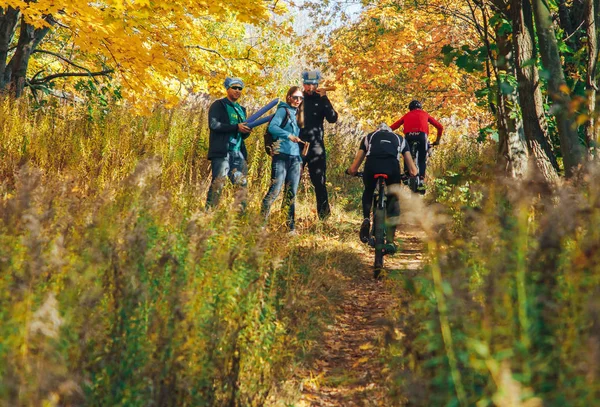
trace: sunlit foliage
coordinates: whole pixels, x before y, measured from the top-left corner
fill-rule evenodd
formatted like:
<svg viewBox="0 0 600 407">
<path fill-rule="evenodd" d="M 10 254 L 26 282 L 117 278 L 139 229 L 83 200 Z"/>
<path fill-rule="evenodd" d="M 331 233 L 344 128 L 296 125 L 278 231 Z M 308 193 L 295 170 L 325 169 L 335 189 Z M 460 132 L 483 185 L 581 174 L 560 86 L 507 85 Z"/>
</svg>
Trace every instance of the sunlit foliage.
<svg viewBox="0 0 600 407">
<path fill-rule="evenodd" d="M 109 85 L 122 87 L 121 95 L 143 108 L 150 108 L 158 102 L 170 108 L 190 93 L 204 92 L 220 86 L 226 75 L 241 76 L 254 86 L 276 88 L 277 75 L 267 75 L 267 70 L 276 64 L 284 65 L 290 52 L 289 43 L 278 38 L 283 34 L 289 34 L 289 26 L 285 19 L 276 22 L 274 17 L 285 12 L 285 6 L 281 2 L 231 0 L 222 2 L 150 1 L 109 0 L 98 2 L 71 2 L 47 0 L 34 2 L 24 1 L 0 1 L 0 10 L 12 7 L 23 13 L 20 25 L 29 24 L 38 29 L 46 27 L 50 29 L 32 55 L 27 82 L 34 93 L 51 93 L 65 97 L 82 90 L 74 87 L 77 78 L 69 78 L 65 73 L 75 73 L 80 77 L 95 75 L 94 89 L 88 91 L 100 93 L 96 88 L 103 88 L 106 81 L 103 77 L 113 78 Z M 18 30 L 11 44 L 17 47 Z"/>
<path fill-rule="evenodd" d="M 459 5 L 449 5 L 443 2 L 425 4 L 384 0 L 365 5 L 356 22 L 349 22 L 332 33 L 329 39 L 331 48 L 326 51 L 329 56 L 328 67 L 338 82 L 343 83 L 348 91 L 348 101 L 354 108 L 353 113 L 363 118 L 378 121 L 392 121 L 399 118 L 406 110 L 411 99 L 421 99 L 426 109 L 439 117 L 454 117 L 472 121 L 471 132 L 477 129 L 476 121 L 486 113 L 476 107 L 474 92 L 481 84 L 481 73 L 463 73 L 455 66 L 444 66 L 441 50 L 447 44 L 459 45 L 472 43 L 474 35 L 471 27 L 458 16 Z"/>
</svg>

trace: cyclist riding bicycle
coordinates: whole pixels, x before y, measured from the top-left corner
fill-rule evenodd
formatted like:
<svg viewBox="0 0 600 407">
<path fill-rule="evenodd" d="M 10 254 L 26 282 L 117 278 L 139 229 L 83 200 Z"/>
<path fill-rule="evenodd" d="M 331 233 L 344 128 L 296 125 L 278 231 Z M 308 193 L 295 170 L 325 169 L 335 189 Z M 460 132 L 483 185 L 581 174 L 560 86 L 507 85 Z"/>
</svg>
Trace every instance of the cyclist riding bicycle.
<svg viewBox="0 0 600 407">
<path fill-rule="evenodd" d="M 435 141 L 430 145 L 435 146 L 439 145 L 443 131 L 443 126 L 426 112 L 422 108 L 421 101 L 414 100 L 409 103 L 409 111 L 397 121 L 391 125 L 391 129 L 395 130 L 399 128 L 403 125 L 403 130 L 405 137 L 410 149 L 412 149 L 413 144 L 417 142 L 419 175 L 422 181 L 425 177 L 426 167 L 427 151 L 429 147 L 428 132 L 429 134 L 429 124 L 431 124 L 437 129 L 437 135 Z"/>
<path fill-rule="evenodd" d="M 355 175 L 366 156 L 366 160 L 363 175 L 364 190 L 362 198 L 363 220 L 360 230 L 360 240 L 364 243 L 368 242 L 370 226 L 370 217 L 376 183 L 375 174 L 387 174 L 386 184 L 388 188 L 392 185 L 401 183 L 400 157 L 404 157 L 404 162 L 412 176 L 417 176 L 417 169 L 412 159 L 408 145 L 404 138 L 394 133 L 388 125 L 382 123 L 377 130 L 364 137 L 356 154 L 353 162 L 347 171 L 350 175 Z M 387 213 L 388 217 L 399 216 L 400 210 L 398 200 L 394 194 L 387 194 L 388 200 Z M 388 243 L 394 243 L 395 225 L 389 224 L 387 236 Z"/>
</svg>

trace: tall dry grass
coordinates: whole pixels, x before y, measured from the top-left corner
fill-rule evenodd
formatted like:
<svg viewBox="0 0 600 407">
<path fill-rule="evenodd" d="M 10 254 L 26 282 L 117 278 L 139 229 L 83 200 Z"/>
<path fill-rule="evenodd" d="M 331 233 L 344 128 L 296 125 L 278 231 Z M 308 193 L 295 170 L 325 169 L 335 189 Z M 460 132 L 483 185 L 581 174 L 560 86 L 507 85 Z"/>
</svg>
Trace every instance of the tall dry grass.
<svg viewBox="0 0 600 407">
<path fill-rule="evenodd" d="M 343 300 L 343 287 L 349 270 L 356 271 L 361 263 L 360 255 L 348 256 L 346 237 L 358 226 L 347 222 L 347 210 L 358 214 L 360 182 L 342 175 L 351 160 L 361 134 L 349 117 L 328 128 L 329 188 L 333 214 L 327 223 L 316 222 L 314 193 L 306 175 L 299 193 L 297 211 L 299 238 L 286 236 L 285 213 L 275 209 L 266 231 L 259 216 L 260 204 L 270 182 L 270 163 L 263 151 L 262 131 L 259 127 L 246 142 L 249 150 L 249 183 L 246 213 L 239 213 L 241 195 L 226 187 L 218 209 L 207 213 L 204 209 L 209 182 L 207 100 L 201 97 L 193 104 L 139 118 L 124 107 L 108 106 L 98 109 L 70 107 L 37 109 L 21 101 L 0 101 L 0 388 L 0 405 L 122 405 L 259 406 L 267 403 L 295 402 L 303 383 L 293 377 L 297 365 L 310 360 L 336 304 Z"/>
<path fill-rule="evenodd" d="M 257 211 L 270 176 L 260 137 L 250 138 L 250 193 L 247 213 L 238 212 L 240 196 L 227 187 L 220 208 L 208 214 L 204 210 L 208 181 L 206 104 L 166 111 L 159 110 L 149 117 L 138 117 L 119 107 L 90 119 L 89 112 L 69 108 L 37 111 L 23 104 L 5 100 L 0 103 L 0 395 L 1 405 L 125 405 L 262 406 L 276 381 L 281 378 L 298 349 L 296 334 L 310 329 L 296 298 L 302 297 L 310 278 L 298 281 L 289 256 L 282 216 L 275 216 L 270 229 L 264 231 Z M 290 315 L 296 315 L 292 326 Z"/>
<path fill-rule="evenodd" d="M 509 406 L 595 406 L 600 398 L 600 255 L 600 188 L 595 181 L 599 169 L 592 169 L 587 178 L 578 184 L 565 184 L 555 190 L 536 178 L 521 183 L 497 176 L 491 156 L 482 154 L 482 146 L 463 144 L 447 150 L 431 196 L 437 200 L 438 206 L 423 208 L 424 213 L 432 213 L 434 221 L 423 222 L 428 232 L 428 261 L 422 273 L 407 275 L 400 285 L 397 327 L 401 333 L 390 349 L 391 387 L 398 401 L 412 405 Z"/>
<path fill-rule="evenodd" d="M 204 212 L 209 176 L 206 101 L 140 118 L 117 106 L 94 115 L 72 108 L 40 110 L 5 100 L 0 103 L 0 399 L 3 405 L 191 405 L 256 406 L 274 402 L 293 404 L 302 382 L 292 376 L 298 363 L 310 363 L 318 354 L 318 342 L 344 296 L 344 283 L 364 271 L 364 249 L 357 243 L 361 182 L 344 176 L 362 133 L 350 119 L 327 130 L 329 189 L 334 212 L 327 223 L 316 222 L 314 194 L 305 176 L 296 213 L 301 236 L 291 239 L 284 233 L 285 213 L 275 213 L 268 229 L 263 231 L 258 209 L 269 182 L 269 160 L 264 156 L 260 129 L 247 141 L 250 150 L 248 212 L 238 213 L 240 195 L 226 187 L 221 206 L 214 212 Z M 390 388 L 398 404 L 429 405 L 593 405 L 599 399 L 600 318 L 599 265 L 600 189 L 594 182 L 596 172 L 579 185 L 566 185 L 555 192 L 536 179 L 520 185 L 496 176 L 493 146 L 464 140 L 438 148 L 431 167 L 434 174 L 424 206 L 419 198 L 404 202 L 428 233 L 428 264 L 423 272 L 407 274 L 400 281 L 396 311 L 396 340 L 389 347 Z M 291 393 L 273 386 L 277 381 L 292 385 Z"/>
</svg>

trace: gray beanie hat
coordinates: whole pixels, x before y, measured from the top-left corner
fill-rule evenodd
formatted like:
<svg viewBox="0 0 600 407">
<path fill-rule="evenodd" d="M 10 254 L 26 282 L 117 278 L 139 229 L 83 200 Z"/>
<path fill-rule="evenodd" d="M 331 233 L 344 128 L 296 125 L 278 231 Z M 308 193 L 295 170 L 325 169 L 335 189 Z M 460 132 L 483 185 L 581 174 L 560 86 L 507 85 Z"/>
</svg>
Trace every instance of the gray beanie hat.
<svg viewBox="0 0 600 407">
<path fill-rule="evenodd" d="M 244 88 L 244 84 L 242 80 L 239 78 L 237 78 L 227 77 L 224 82 L 224 85 L 226 89 L 228 89 L 232 86 L 234 85 L 238 85 L 243 88 Z"/>
<path fill-rule="evenodd" d="M 321 74 L 319 70 L 313 70 L 311 71 L 305 71 L 302 73 L 303 81 L 304 84 L 318 84 L 321 79 Z"/>
</svg>

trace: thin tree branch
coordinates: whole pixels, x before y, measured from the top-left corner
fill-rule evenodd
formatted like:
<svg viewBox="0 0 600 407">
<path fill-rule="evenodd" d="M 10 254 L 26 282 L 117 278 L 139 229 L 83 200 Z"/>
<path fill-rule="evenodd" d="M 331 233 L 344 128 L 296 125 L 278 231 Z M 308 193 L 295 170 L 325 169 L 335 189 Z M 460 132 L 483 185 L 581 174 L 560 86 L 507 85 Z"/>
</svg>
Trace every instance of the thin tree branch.
<svg viewBox="0 0 600 407">
<path fill-rule="evenodd" d="M 31 80 L 32 81 L 34 81 L 36 77 L 38 77 L 40 74 L 44 72 L 44 69 L 39 70 L 36 74 L 34 74 Z"/>
<path fill-rule="evenodd" d="M 254 63 L 261 68 L 264 68 L 265 66 L 264 64 L 258 61 L 247 56 L 246 57 L 234 58 L 234 60 L 239 61 L 249 61 Z"/>
<path fill-rule="evenodd" d="M 565 37 L 563 41 L 566 42 L 578 32 L 584 25 L 586 23 L 585 20 L 581 22 L 581 23 L 571 34 L 566 37 Z"/>
<path fill-rule="evenodd" d="M 36 85 L 46 83 L 54 79 L 64 77 L 84 77 L 88 76 L 92 77 L 99 76 L 104 76 L 114 72 L 113 68 L 97 72 L 69 72 L 53 74 L 40 79 L 36 80 L 30 82 L 31 85 Z"/>
<path fill-rule="evenodd" d="M 223 56 L 219 51 L 212 49 L 206 48 L 202 46 L 196 45 L 191 45 L 189 46 L 185 46 L 185 48 L 198 49 L 208 52 L 213 53 L 219 56 L 225 63 L 229 68 L 229 66 L 228 59 Z"/>
<path fill-rule="evenodd" d="M 31 53 L 42 53 L 52 55 L 71 65 L 75 67 L 83 70 L 91 74 L 91 70 L 80 65 L 79 65 L 57 53 L 50 51 L 40 49 L 36 49 Z"/>
</svg>

